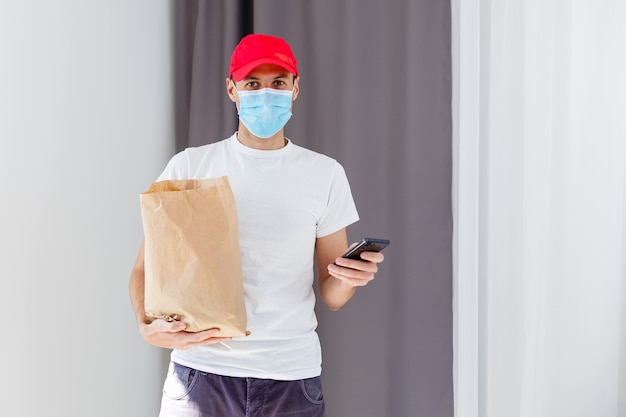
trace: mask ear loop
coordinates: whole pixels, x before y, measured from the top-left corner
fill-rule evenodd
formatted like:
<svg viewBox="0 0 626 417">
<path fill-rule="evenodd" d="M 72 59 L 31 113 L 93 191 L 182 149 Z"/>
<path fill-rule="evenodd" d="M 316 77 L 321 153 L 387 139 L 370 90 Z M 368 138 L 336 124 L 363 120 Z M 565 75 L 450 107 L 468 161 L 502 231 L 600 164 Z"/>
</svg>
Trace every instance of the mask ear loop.
<svg viewBox="0 0 626 417">
<path fill-rule="evenodd" d="M 299 84 L 299 81 L 296 76 L 294 79 L 294 83 L 293 87 L 291 91 L 292 95 L 292 105 L 293 107 L 294 95 L 297 84 Z"/>
<path fill-rule="evenodd" d="M 239 92 L 233 79 L 231 75 L 230 80 L 231 82 L 234 90 L 236 93 L 237 98 L 239 99 Z M 236 100 L 235 103 L 237 112 L 239 112 L 238 103 L 239 100 Z"/>
</svg>

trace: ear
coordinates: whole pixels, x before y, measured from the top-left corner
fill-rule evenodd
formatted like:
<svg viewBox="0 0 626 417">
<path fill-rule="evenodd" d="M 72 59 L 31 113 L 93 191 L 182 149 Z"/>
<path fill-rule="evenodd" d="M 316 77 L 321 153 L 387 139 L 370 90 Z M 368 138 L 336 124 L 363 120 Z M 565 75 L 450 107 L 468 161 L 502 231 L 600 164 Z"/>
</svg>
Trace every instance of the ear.
<svg viewBox="0 0 626 417">
<path fill-rule="evenodd" d="M 299 91 L 299 81 L 300 79 L 299 74 L 294 81 L 294 86 L 293 90 L 292 101 L 295 101 L 298 95 Z"/>
<path fill-rule="evenodd" d="M 231 81 L 231 77 L 227 77 L 225 81 L 226 88 L 227 92 L 228 97 L 229 95 L 230 100 L 236 103 L 237 99 L 236 95 L 234 91 L 234 81 Z"/>
</svg>

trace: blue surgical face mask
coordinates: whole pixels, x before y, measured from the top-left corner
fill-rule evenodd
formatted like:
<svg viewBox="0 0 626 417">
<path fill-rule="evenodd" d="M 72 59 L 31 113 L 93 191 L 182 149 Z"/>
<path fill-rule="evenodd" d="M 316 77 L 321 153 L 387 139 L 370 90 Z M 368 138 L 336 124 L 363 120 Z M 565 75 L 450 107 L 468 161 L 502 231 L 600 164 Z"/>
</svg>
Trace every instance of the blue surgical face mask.
<svg viewBox="0 0 626 417">
<path fill-rule="evenodd" d="M 292 115 L 290 110 L 292 102 L 293 90 L 287 91 L 268 88 L 258 90 L 242 91 L 237 90 L 239 98 L 239 107 L 238 112 L 240 120 L 253 135 L 265 139 L 271 137 L 283 128 Z"/>
</svg>

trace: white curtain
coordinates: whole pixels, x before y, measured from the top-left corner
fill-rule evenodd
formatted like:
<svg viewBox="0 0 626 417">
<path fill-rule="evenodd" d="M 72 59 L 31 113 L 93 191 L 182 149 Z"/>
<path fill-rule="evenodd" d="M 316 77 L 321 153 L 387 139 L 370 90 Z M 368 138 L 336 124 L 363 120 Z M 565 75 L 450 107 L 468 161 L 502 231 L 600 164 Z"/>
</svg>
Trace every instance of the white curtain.
<svg viewBox="0 0 626 417">
<path fill-rule="evenodd" d="M 455 251 L 454 298 L 454 349 L 455 417 L 626 417 L 626 9 L 625 0 L 453 0 L 454 121 L 455 179 L 454 187 Z"/>
</svg>

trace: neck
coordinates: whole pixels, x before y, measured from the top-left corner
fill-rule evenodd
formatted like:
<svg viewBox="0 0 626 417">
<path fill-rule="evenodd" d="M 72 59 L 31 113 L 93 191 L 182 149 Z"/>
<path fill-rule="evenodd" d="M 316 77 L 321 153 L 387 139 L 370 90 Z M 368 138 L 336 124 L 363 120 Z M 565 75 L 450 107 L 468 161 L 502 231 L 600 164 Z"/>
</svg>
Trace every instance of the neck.
<svg viewBox="0 0 626 417">
<path fill-rule="evenodd" d="M 266 150 L 274 150 L 282 148 L 288 143 L 284 136 L 284 129 L 282 129 L 270 138 L 259 138 L 250 133 L 242 123 L 239 123 L 239 127 L 237 135 L 237 139 L 244 145 L 253 149 Z"/>
</svg>

